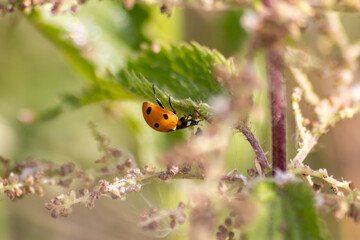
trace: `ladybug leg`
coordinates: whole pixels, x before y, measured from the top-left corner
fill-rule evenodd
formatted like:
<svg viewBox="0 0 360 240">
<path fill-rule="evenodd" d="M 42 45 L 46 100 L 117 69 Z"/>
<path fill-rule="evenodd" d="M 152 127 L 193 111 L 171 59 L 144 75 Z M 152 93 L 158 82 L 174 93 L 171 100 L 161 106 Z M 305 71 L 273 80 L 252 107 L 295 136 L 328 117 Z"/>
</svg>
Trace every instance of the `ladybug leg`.
<svg viewBox="0 0 360 240">
<path fill-rule="evenodd" d="M 176 112 L 173 107 L 171 103 L 171 98 L 169 95 L 169 104 L 174 114 L 176 114 Z"/>
<path fill-rule="evenodd" d="M 159 100 L 156 96 L 155 88 L 153 84 L 152 86 L 154 94 L 154 97 L 159 106 L 164 109 L 164 108 L 160 100 L 160 98 Z"/>
</svg>

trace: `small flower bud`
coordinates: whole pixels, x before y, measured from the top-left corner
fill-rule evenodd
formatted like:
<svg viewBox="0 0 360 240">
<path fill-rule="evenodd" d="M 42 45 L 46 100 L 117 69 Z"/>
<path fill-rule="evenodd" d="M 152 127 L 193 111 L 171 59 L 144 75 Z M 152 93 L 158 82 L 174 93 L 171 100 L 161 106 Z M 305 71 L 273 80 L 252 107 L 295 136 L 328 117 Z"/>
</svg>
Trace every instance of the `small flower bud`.
<svg viewBox="0 0 360 240">
<path fill-rule="evenodd" d="M 48 210 L 53 210 L 51 209 L 55 208 L 54 204 L 50 201 L 46 203 L 45 204 L 45 208 Z"/>
<path fill-rule="evenodd" d="M 179 202 L 178 207 L 178 209 L 182 209 L 186 207 L 186 206 L 183 202 Z"/>
<path fill-rule="evenodd" d="M 355 187 L 354 183 L 350 182 L 349 185 L 350 190 L 353 190 L 351 191 L 355 190 L 356 187 Z"/>
<path fill-rule="evenodd" d="M 10 200 L 14 200 L 16 195 L 15 196 L 15 191 L 14 190 L 10 190 L 6 192 L 6 193 Z"/>
<path fill-rule="evenodd" d="M 56 198 L 54 198 L 53 200 L 52 198 L 52 203 L 57 206 L 60 206 L 62 204 L 61 200 L 60 200 Z"/>
<path fill-rule="evenodd" d="M 117 167 L 118 171 L 122 172 L 125 168 L 125 165 L 121 163 L 118 163 L 116 167 Z"/>
<path fill-rule="evenodd" d="M 107 187 L 105 186 L 101 186 L 103 187 L 100 187 L 99 191 L 104 194 L 108 192 Z"/>
<path fill-rule="evenodd" d="M 33 194 L 37 191 L 36 190 L 34 186 L 28 186 L 27 188 L 27 192 L 31 194 Z"/>
<path fill-rule="evenodd" d="M 218 228 L 220 232 L 225 233 L 229 232 L 228 231 L 227 229 L 224 225 L 220 225 Z"/>
<path fill-rule="evenodd" d="M 186 173 L 190 172 L 192 168 L 191 169 L 191 165 L 185 163 L 185 165 L 184 163 L 180 170 L 181 173 Z"/>
<path fill-rule="evenodd" d="M 42 177 L 43 177 L 43 171 L 39 170 L 35 172 L 34 176 L 35 182 L 39 183 L 40 182 Z"/>
<path fill-rule="evenodd" d="M 25 180 L 25 183 L 28 185 L 33 185 L 34 183 L 34 177 L 32 175 L 28 175 Z"/>
<path fill-rule="evenodd" d="M 174 229 L 176 224 L 176 220 L 174 219 L 172 219 L 170 223 L 170 228 L 173 229 Z"/>
<path fill-rule="evenodd" d="M 59 215 L 59 210 L 55 209 L 53 211 L 52 209 L 51 216 L 52 217 L 56 219 Z"/>
<path fill-rule="evenodd" d="M 184 224 L 186 219 L 186 217 L 185 213 L 182 212 L 182 213 L 177 216 L 177 222 L 180 224 Z"/>
<path fill-rule="evenodd" d="M 231 227 L 232 223 L 232 222 L 231 218 L 226 218 L 224 222 L 226 223 L 224 224 L 228 227 Z"/>
<path fill-rule="evenodd" d="M 168 175 L 166 172 L 160 172 L 158 176 L 158 178 L 160 178 L 162 180 L 167 180 L 169 176 Z"/>
<path fill-rule="evenodd" d="M 86 203 L 86 207 L 89 208 L 94 208 L 95 206 L 95 202 L 94 201 L 90 201 Z"/>
<path fill-rule="evenodd" d="M 142 185 L 141 184 L 137 184 L 136 186 L 135 184 L 134 191 L 136 192 L 140 192 Z"/>
<path fill-rule="evenodd" d="M 168 173 L 170 175 L 177 175 L 175 174 L 179 173 L 179 167 L 175 165 L 170 165 L 172 166 L 168 166 L 167 174 Z"/>
<path fill-rule="evenodd" d="M 15 191 L 16 197 L 20 197 L 22 195 L 24 191 L 20 188 L 16 188 Z"/>
<path fill-rule="evenodd" d="M 62 208 L 62 210 L 61 208 L 59 212 L 60 216 L 65 217 L 67 217 L 69 213 L 69 209 L 67 208 Z"/>
<path fill-rule="evenodd" d="M 69 164 L 65 164 L 60 167 L 60 175 L 64 176 L 69 174 L 73 172 L 75 168 L 75 164 L 71 163 L 67 163 Z"/>
<path fill-rule="evenodd" d="M 11 172 L 8 178 L 8 179 L 11 184 L 15 184 L 18 183 L 19 179 L 19 176 L 16 174 L 12 172 Z"/>
<path fill-rule="evenodd" d="M 121 157 L 122 154 L 120 150 L 115 148 L 111 149 L 110 148 L 112 156 L 116 158 L 117 158 Z"/>
<path fill-rule="evenodd" d="M 89 190 L 86 188 L 82 188 L 84 189 L 80 189 L 79 192 L 80 196 L 84 196 L 89 194 Z"/>
<path fill-rule="evenodd" d="M 127 168 L 131 168 L 133 165 L 133 160 L 129 158 L 127 160 L 126 158 L 125 165 Z"/>
</svg>

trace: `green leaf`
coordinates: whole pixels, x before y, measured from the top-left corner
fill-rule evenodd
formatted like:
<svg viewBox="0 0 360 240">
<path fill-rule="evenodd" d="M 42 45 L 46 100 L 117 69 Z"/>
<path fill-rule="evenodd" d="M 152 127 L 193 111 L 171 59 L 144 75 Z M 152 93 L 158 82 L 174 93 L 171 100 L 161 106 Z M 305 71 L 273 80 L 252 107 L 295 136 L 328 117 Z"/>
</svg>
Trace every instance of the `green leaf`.
<svg viewBox="0 0 360 240">
<path fill-rule="evenodd" d="M 67 14 L 55 16 L 52 15 L 50 9 L 46 6 L 34 9 L 28 18 L 31 23 L 61 51 L 67 58 L 69 65 L 82 75 L 86 80 L 90 81 L 90 85 L 75 94 L 64 94 L 59 104 L 52 108 L 42 112 L 37 116 L 37 120 L 48 120 L 57 116 L 66 110 L 78 108 L 88 104 L 105 100 L 112 100 L 133 98 L 133 96 L 126 92 L 121 84 L 109 74 L 109 69 L 118 69 L 124 67 L 126 61 L 125 58 L 136 50 L 140 48 L 140 44 L 144 42 L 149 42 L 142 29 L 144 24 L 149 20 L 149 8 L 143 5 L 135 4 L 134 9 L 130 11 L 125 11 L 119 2 L 90 2 L 80 8 L 76 15 Z"/>
<path fill-rule="evenodd" d="M 318 215 L 314 205 L 314 197 L 312 189 L 302 182 L 290 182 L 280 185 L 270 180 L 266 180 L 257 184 L 253 190 L 253 199 L 256 203 L 258 207 L 258 212 L 255 220 L 250 225 L 248 229 L 247 239 L 252 240 L 265 239 L 270 240 L 319 240 L 326 239 L 322 233 Z"/>
<path fill-rule="evenodd" d="M 141 44 L 149 41 L 143 32 L 142 28 L 149 20 L 149 13 L 150 9 L 142 5 L 135 4 L 134 8 L 130 11 L 124 11 L 121 2 L 111 1 L 105 2 L 89 2 L 79 8 L 79 11 L 74 15 L 68 13 L 61 15 L 53 16 L 48 6 L 37 8 L 29 15 L 30 22 L 62 51 L 68 58 L 72 66 L 84 75 L 86 79 L 96 81 L 98 74 L 106 74 L 106 69 L 118 69 L 125 66 L 126 57 L 139 49 Z"/>
<path fill-rule="evenodd" d="M 90 103 L 109 99 L 112 100 L 136 97 L 154 102 L 152 85 L 156 86 L 158 96 L 167 108 L 168 96 L 171 95 L 173 105 L 178 113 L 187 114 L 192 114 L 196 111 L 200 113 L 201 118 L 207 118 L 212 115 L 208 103 L 211 97 L 225 93 L 225 89 L 215 80 L 215 66 L 225 65 L 229 64 L 225 57 L 215 50 L 211 50 L 196 43 L 172 45 L 161 45 L 157 51 L 149 47 L 141 50 L 137 58 L 126 62 L 126 58 L 132 54 L 142 41 L 149 42 L 139 29 L 147 19 L 146 9 L 137 6 L 136 11 L 129 14 L 121 9 L 115 2 L 101 3 L 101 8 L 97 8 L 98 4 L 92 9 L 91 3 L 86 4 L 74 17 L 68 14 L 54 18 L 50 13 L 49 9 L 43 9 L 35 11 L 29 17 L 36 27 L 60 48 L 68 57 L 73 66 L 91 82 L 89 87 L 80 93 L 76 94 L 67 94 L 60 105 L 40 115 L 38 119 L 48 119 L 56 116 L 61 113 L 64 109 L 77 108 Z M 129 23 L 124 27 L 114 27 L 114 16 L 128 19 L 123 23 Z M 110 72 L 116 73 L 116 80 L 112 75 L 106 74 Z M 138 19 L 137 17 L 140 13 L 145 17 Z M 138 36 L 137 40 L 132 38 Z"/>
<path fill-rule="evenodd" d="M 168 106 L 168 98 L 171 94 L 173 105 L 176 111 L 186 114 L 192 114 L 197 108 L 201 115 L 206 118 L 211 115 L 208 103 L 209 99 L 217 95 L 226 94 L 222 85 L 215 81 L 215 66 L 229 65 L 225 57 L 215 50 L 211 50 L 193 42 L 189 44 L 185 43 L 174 45 L 154 45 L 143 50 L 136 59 L 129 61 L 126 68 L 121 70 L 117 75 L 118 79 L 124 87 L 137 96 L 153 102 L 154 100 L 152 85 L 157 88 L 157 95 L 160 100 Z"/>
</svg>

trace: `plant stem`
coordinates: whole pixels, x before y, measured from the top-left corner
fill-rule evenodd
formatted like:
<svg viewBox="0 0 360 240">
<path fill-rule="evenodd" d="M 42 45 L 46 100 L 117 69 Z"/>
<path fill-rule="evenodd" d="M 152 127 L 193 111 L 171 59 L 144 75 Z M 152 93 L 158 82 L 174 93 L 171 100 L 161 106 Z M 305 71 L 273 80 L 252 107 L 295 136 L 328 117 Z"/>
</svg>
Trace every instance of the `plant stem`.
<svg viewBox="0 0 360 240">
<path fill-rule="evenodd" d="M 281 47 L 275 44 L 273 44 L 268 47 L 266 54 L 267 62 L 267 70 L 269 85 L 270 104 L 271 112 L 272 134 L 272 148 L 273 170 L 273 174 L 277 170 L 286 171 L 286 142 L 285 119 L 285 94 L 283 82 L 283 60 L 282 51 Z"/>
<path fill-rule="evenodd" d="M 252 147 L 255 152 L 256 156 L 257 159 L 264 173 L 269 166 L 269 164 L 262 148 L 259 143 L 254 134 L 247 125 L 244 124 L 238 127 L 238 128 L 244 135 Z"/>
</svg>

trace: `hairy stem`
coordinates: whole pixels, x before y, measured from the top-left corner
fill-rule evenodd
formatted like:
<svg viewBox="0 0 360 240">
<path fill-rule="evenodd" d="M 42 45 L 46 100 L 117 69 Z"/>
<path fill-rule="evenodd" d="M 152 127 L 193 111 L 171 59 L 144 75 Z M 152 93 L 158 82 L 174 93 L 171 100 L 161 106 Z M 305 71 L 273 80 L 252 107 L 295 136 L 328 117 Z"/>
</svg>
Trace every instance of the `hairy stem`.
<svg viewBox="0 0 360 240">
<path fill-rule="evenodd" d="M 246 126 L 245 124 L 238 127 L 238 130 L 242 132 L 252 147 L 255 152 L 256 156 L 257 159 L 260 165 L 263 172 L 269 167 L 269 164 L 266 157 L 264 152 L 262 148 L 259 143 L 254 134 L 247 125 Z"/>
<path fill-rule="evenodd" d="M 267 70 L 269 85 L 270 104 L 271 112 L 272 134 L 272 151 L 273 167 L 273 171 L 277 170 L 286 171 L 286 142 L 285 119 L 285 94 L 283 82 L 283 62 L 282 49 L 274 43 L 268 48 L 266 53 L 267 61 Z"/>
<path fill-rule="evenodd" d="M 350 187 L 350 183 L 349 181 L 341 180 L 342 181 L 337 180 L 328 174 L 326 169 L 313 170 L 308 166 L 306 165 L 296 166 L 292 164 L 289 164 L 289 171 L 290 171 L 296 174 L 300 174 L 314 177 L 319 178 L 333 186 L 344 189 L 350 192 L 354 190 Z"/>
</svg>

